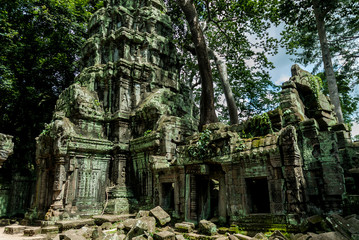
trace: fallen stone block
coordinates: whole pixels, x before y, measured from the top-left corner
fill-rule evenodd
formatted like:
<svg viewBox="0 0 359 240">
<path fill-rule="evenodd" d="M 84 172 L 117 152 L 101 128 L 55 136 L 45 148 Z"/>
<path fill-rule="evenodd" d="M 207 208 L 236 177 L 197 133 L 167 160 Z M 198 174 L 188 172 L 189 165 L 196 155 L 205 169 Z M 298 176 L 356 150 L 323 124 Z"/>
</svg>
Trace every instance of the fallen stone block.
<svg viewBox="0 0 359 240">
<path fill-rule="evenodd" d="M 171 220 L 171 219 L 170 215 L 159 206 L 156 207 L 150 210 L 150 214 L 154 216 L 161 226 L 163 226 L 170 222 Z"/>
<path fill-rule="evenodd" d="M 5 226 L 10 225 L 10 219 L 0 219 L 0 226 Z"/>
<path fill-rule="evenodd" d="M 147 236 L 143 234 L 144 235 L 137 236 L 130 239 L 134 240 L 147 240 Z"/>
<path fill-rule="evenodd" d="M 201 220 L 199 223 L 199 233 L 201 233 L 207 235 L 215 235 L 217 232 L 217 228 L 215 224 L 207 220 Z"/>
<path fill-rule="evenodd" d="M 150 212 L 150 211 L 141 210 L 137 213 L 136 218 L 147 217 L 149 216 Z"/>
<path fill-rule="evenodd" d="M 58 233 L 59 231 L 59 227 L 57 226 L 49 226 L 47 227 L 42 227 L 41 230 L 41 234 L 54 233 Z"/>
<path fill-rule="evenodd" d="M 242 234 L 237 233 L 233 235 L 235 236 L 240 240 L 250 240 L 253 238 Z"/>
<path fill-rule="evenodd" d="M 221 237 L 216 238 L 216 240 L 229 240 L 229 237 L 223 236 L 219 236 Z"/>
<path fill-rule="evenodd" d="M 27 237 L 21 239 L 23 240 L 45 240 L 49 239 L 45 236 L 30 236 L 32 237 Z"/>
<path fill-rule="evenodd" d="M 26 227 L 24 231 L 24 236 L 33 236 L 41 233 L 41 227 Z"/>
<path fill-rule="evenodd" d="M 113 227 L 111 222 L 104 222 L 101 226 L 102 229 L 104 230 L 108 230 L 112 228 Z"/>
<path fill-rule="evenodd" d="M 228 232 L 230 230 L 226 227 L 221 227 L 217 229 L 218 233 L 220 234 L 224 234 Z"/>
<path fill-rule="evenodd" d="M 232 235 L 229 235 L 228 238 L 230 240 L 239 240 L 236 236 Z"/>
<path fill-rule="evenodd" d="M 280 231 L 277 230 L 273 232 L 269 238 L 269 240 L 287 240 L 289 239 L 285 237 Z"/>
<path fill-rule="evenodd" d="M 175 234 L 175 239 L 178 240 L 185 240 L 184 236 L 180 234 L 176 235 Z"/>
<path fill-rule="evenodd" d="M 21 225 L 8 225 L 10 226 L 6 226 L 4 230 L 4 233 L 7 234 L 14 234 L 23 233 L 26 227 Z"/>
<path fill-rule="evenodd" d="M 96 225 L 100 225 L 106 222 L 111 222 L 111 223 L 123 221 L 130 218 L 134 218 L 136 216 L 133 214 L 125 214 L 121 215 L 96 215 L 92 217 L 95 221 Z"/>
<path fill-rule="evenodd" d="M 180 232 L 187 233 L 193 232 L 193 229 L 191 225 L 184 223 L 176 223 L 175 226 L 176 231 Z"/>
<path fill-rule="evenodd" d="M 154 234 L 154 240 L 175 240 L 176 238 L 174 233 L 169 231 L 161 231 L 163 232 L 158 232 Z"/>
<path fill-rule="evenodd" d="M 268 238 L 262 233 L 258 233 L 251 239 L 256 240 L 268 240 Z"/>
<path fill-rule="evenodd" d="M 96 225 L 94 219 L 80 219 L 78 220 L 74 220 L 58 221 L 57 220 L 56 225 L 58 225 L 60 230 L 62 231 L 72 229 L 77 229 L 87 225 L 90 226 Z"/>
<path fill-rule="evenodd" d="M 60 239 L 61 240 L 86 240 L 86 238 L 73 232 L 64 232 L 66 233 L 62 233 L 59 235 Z"/>
<path fill-rule="evenodd" d="M 137 223 L 138 219 L 127 219 L 121 224 L 123 224 L 123 228 L 121 229 L 123 229 L 127 232 L 131 230 L 133 226 Z"/>
<path fill-rule="evenodd" d="M 154 217 L 143 217 L 136 220 L 138 220 L 136 223 L 128 233 L 126 237 L 126 239 L 131 239 L 138 236 L 142 235 L 146 232 L 149 233 L 153 233 L 155 230 L 156 221 Z"/>
</svg>

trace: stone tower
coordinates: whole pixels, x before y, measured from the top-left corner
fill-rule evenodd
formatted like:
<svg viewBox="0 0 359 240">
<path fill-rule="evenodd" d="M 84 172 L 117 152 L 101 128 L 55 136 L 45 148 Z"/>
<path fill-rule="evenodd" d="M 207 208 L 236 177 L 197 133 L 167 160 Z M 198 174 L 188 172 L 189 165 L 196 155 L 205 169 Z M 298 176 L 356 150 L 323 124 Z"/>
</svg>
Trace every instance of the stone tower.
<svg viewBox="0 0 359 240">
<path fill-rule="evenodd" d="M 89 37 L 84 46 L 82 59 L 84 67 L 74 83 L 61 94 L 56 105 L 52 121 L 37 139 L 37 153 L 38 175 L 36 194 L 34 205 L 39 213 L 56 217 L 65 212 L 80 214 L 95 214 L 103 211 L 115 213 L 127 212 L 139 201 L 144 201 L 149 204 L 158 202 L 154 188 L 151 184 L 155 181 L 151 169 L 168 167 L 176 157 L 176 145 L 193 132 L 195 124 L 192 115 L 192 107 L 188 88 L 179 81 L 179 62 L 175 47 L 171 41 L 171 23 L 162 0 L 107 0 L 104 7 L 96 12 L 89 21 Z M 109 200 L 104 204 L 108 196 Z"/>
</svg>

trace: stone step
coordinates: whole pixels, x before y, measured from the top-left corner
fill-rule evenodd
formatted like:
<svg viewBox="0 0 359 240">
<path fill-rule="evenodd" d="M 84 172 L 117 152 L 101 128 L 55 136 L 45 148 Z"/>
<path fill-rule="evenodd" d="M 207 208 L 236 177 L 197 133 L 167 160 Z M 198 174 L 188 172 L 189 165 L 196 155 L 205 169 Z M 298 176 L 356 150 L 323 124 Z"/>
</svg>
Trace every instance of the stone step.
<svg viewBox="0 0 359 240">
<path fill-rule="evenodd" d="M 24 236 L 33 236 L 41 233 L 42 229 L 41 231 L 41 227 L 26 227 L 26 229 L 24 231 Z"/>
<path fill-rule="evenodd" d="M 15 225 L 10 225 L 5 227 L 4 233 L 7 234 L 14 234 L 23 233 L 26 227 L 26 226 L 19 225 L 15 224 L 17 225 L 13 224 Z"/>
<path fill-rule="evenodd" d="M 41 230 L 41 234 L 54 233 L 58 233 L 59 231 L 59 227 L 57 226 L 48 226 L 46 227 L 42 227 Z"/>
</svg>

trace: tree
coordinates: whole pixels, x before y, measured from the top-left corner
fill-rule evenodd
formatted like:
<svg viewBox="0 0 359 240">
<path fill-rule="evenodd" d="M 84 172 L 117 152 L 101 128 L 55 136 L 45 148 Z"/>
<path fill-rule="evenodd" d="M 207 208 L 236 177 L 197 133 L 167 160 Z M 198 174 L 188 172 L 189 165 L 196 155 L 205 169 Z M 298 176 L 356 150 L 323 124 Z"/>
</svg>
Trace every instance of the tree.
<svg viewBox="0 0 359 240">
<path fill-rule="evenodd" d="M 273 64 L 268 61 L 268 56 L 277 52 L 277 41 L 266 32 L 271 27 L 270 20 L 275 19 L 275 10 L 271 8 L 274 1 L 244 1 L 222 0 L 210 1 L 204 0 L 193 1 L 197 11 L 207 44 L 209 56 L 212 60 L 211 64 L 215 85 L 215 102 L 216 110 L 222 120 L 227 120 L 229 114 L 231 123 L 238 123 L 238 117 L 243 118 L 249 117 L 269 109 L 278 103 L 277 95 L 274 94 L 276 87 L 270 80 L 268 69 L 273 68 Z M 196 53 L 191 48 L 191 36 L 178 9 L 168 1 L 170 15 L 174 24 L 175 34 L 180 50 L 183 54 L 185 61 L 184 79 L 191 82 L 196 98 L 200 95 L 197 87 L 200 83 L 197 73 L 198 69 L 195 63 L 196 59 L 187 52 Z M 224 98 L 224 94 L 228 104 L 222 104 Z M 231 86 L 226 89 L 233 90 L 228 91 L 222 86 Z"/>
<path fill-rule="evenodd" d="M 16 172 L 23 171 L 28 175 L 28 171 L 34 169 L 35 151 L 35 137 L 41 133 L 45 123 L 50 121 L 56 100 L 61 91 L 71 84 L 80 67 L 77 61 L 82 45 L 85 41 L 87 22 L 91 15 L 90 11 L 94 11 L 101 6 L 101 1 L 73 0 L 66 1 L 52 0 L 37 1 L 33 0 L 3 0 L 0 6 L 0 60 L 0 110 L 1 114 L 0 121 L 0 131 L 15 136 L 15 150 L 11 160 L 7 161 L 5 167 Z M 3 171 L 10 175 L 12 171 Z"/>
<path fill-rule="evenodd" d="M 201 79 L 202 91 L 201 95 L 200 108 L 200 129 L 206 124 L 216 122 L 218 121 L 215 111 L 214 104 L 214 96 L 212 74 L 208 55 L 206 42 L 199 22 L 198 14 L 192 0 L 177 0 L 177 2 L 181 8 L 186 17 L 192 36 L 192 40 L 196 51 Z"/>
<path fill-rule="evenodd" d="M 314 0 L 298 1 L 281 1 L 281 17 L 286 24 L 283 34 L 283 42 L 289 53 L 297 55 L 296 61 L 305 65 L 312 63 L 316 63 L 315 72 L 321 63 L 324 63 L 325 76 L 330 98 L 335 107 L 335 111 L 340 122 L 347 121 L 355 110 L 352 104 L 343 104 L 343 97 L 348 95 L 350 89 L 350 85 L 357 81 L 359 72 L 356 57 L 358 49 L 356 40 L 359 27 L 358 21 L 358 2 L 350 0 L 336 1 L 337 0 L 325 1 Z M 355 98 L 347 98 L 346 101 L 350 99 L 351 102 L 356 102 Z M 338 89 L 338 84 L 343 87 Z M 342 114 L 343 110 L 346 115 Z M 341 95 L 341 100 L 338 95 Z"/>
</svg>

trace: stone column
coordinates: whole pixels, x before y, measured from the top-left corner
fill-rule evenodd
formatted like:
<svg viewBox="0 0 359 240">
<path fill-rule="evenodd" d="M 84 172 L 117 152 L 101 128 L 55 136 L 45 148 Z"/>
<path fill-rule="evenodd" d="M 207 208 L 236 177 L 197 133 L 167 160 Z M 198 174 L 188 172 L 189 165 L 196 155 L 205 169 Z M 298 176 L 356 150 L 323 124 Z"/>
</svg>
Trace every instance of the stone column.
<svg viewBox="0 0 359 240">
<path fill-rule="evenodd" d="M 227 199 L 226 192 L 225 176 L 223 175 L 221 175 L 219 179 L 219 188 L 218 205 L 218 209 L 219 217 L 220 221 L 226 222 L 227 213 L 226 212 L 227 201 L 225 200 Z"/>
</svg>

